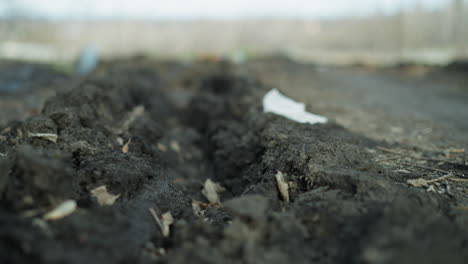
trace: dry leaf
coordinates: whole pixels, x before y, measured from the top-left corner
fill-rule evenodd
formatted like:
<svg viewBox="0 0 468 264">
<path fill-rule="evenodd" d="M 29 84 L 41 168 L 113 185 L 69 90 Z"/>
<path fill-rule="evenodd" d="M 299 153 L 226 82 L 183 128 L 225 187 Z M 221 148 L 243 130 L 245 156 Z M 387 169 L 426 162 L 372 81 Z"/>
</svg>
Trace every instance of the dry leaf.
<svg viewBox="0 0 468 264">
<path fill-rule="evenodd" d="M 278 172 L 275 176 L 277 184 L 277 187 L 279 191 L 283 201 L 289 202 L 289 186 L 287 182 L 285 180 L 283 175 L 279 170 Z"/>
<path fill-rule="evenodd" d="M 209 179 L 207 179 L 204 184 L 204 189 L 203 187 L 202 193 L 207 199 L 210 203 L 217 204 L 221 203 L 220 200 L 218 193 L 218 192 L 222 192 L 225 191 L 225 188 L 221 186 L 221 185 L 214 182 Z"/>
<path fill-rule="evenodd" d="M 120 194 L 116 195 L 111 194 L 107 191 L 107 187 L 104 185 L 91 190 L 91 192 L 92 196 L 96 197 L 97 201 L 98 201 L 99 205 L 103 206 L 108 205 L 113 205 L 115 202 L 120 196 Z"/>
<path fill-rule="evenodd" d="M 77 206 L 77 205 L 76 201 L 72 200 L 66 200 L 54 209 L 43 216 L 44 220 L 58 220 L 63 218 L 71 214 L 76 210 Z"/>
<path fill-rule="evenodd" d="M 129 144 L 131 143 L 131 139 L 129 139 L 127 143 L 122 147 L 122 152 L 124 153 L 128 153 L 129 151 Z"/>
<path fill-rule="evenodd" d="M 47 133 L 33 133 L 28 131 L 28 136 L 30 137 L 37 138 L 41 138 L 52 142 L 55 143 L 57 142 L 58 136 L 57 134 Z"/>
<path fill-rule="evenodd" d="M 173 216 L 172 216 L 171 212 L 167 212 L 162 215 L 163 216 L 159 217 L 153 208 L 149 208 L 149 210 L 159 227 L 164 237 L 168 237 L 170 234 L 170 226 L 173 224 L 174 220 Z"/>
</svg>

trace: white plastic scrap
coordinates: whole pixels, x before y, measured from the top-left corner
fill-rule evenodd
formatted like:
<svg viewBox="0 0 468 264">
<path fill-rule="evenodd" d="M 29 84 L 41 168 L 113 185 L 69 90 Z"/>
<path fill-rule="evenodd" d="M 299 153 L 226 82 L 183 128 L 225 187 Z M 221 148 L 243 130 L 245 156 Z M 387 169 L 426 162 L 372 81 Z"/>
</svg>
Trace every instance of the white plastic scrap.
<svg viewBox="0 0 468 264">
<path fill-rule="evenodd" d="M 46 214 L 42 217 L 46 220 L 58 220 L 63 218 L 71 214 L 76 210 L 77 206 L 77 205 L 76 201 L 72 200 L 66 200 L 51 211 Z"/>
<path fill-rule="evenodd" d="M 282 94 L 275 88 L 266 93 L 263 99 L 263 108 L 265 113 L 270 112 L 300 123 L 305 123 L 314 124 L 325 123 L 329 120 L 327 118 L 322 116 L 313 114 L 306 111 L 304 103 L 297 102 L 292 99 L 287 97 Z"/>
</svg>

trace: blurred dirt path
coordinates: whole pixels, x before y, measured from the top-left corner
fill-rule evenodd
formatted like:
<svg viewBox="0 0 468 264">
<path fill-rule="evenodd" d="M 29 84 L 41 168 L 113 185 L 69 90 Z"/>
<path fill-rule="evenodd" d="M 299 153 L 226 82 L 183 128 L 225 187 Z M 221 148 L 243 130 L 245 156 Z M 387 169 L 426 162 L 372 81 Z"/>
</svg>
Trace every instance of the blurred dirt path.
<svg viewBox="0 0 468 264">
<path fill-rule="evenodd" d="M 359 132 L 376 139 L 413 145 L 428 149 L 437 149 L 455 147 L 468 147 L 468 97 L 467 80 L 456 75 L 440 72 L 427 73 L 423 75 L 421 71 L 411 71 L 400 69 L 374 70 L 354 68 L 330 68 L 299 64 L 288 60 L 277 61 L 259 61 L 253 62 L 248 66 L 249 70 L 257 73 L 263 81 L 282 90 L 297 100 L 306 101 L 310 111 L 316 112 L 332 118 L 342 125 L 354 131 Z"/>
</svg>

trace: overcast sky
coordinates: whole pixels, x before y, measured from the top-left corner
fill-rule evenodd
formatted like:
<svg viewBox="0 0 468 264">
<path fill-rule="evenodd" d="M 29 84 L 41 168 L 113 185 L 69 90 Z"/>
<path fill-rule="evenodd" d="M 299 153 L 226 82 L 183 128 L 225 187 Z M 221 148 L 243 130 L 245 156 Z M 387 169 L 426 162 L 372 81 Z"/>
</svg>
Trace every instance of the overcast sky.
<svg viewBox="0 0 468 264">
<path fill-rule="evenodd" d="M 42 0 L 0 0 L 0 14 L 8 12 L 8 2 L 12 2 L 22 10 L 37 15 L 55 19 L 75 17 L 76 18 L 130 18 L 153 19 L 182 19 L 205 18 L 221 18 L 264 17 L 289 17 L 316 18 L 361 15 L 365 15 L 379 10 L 383 12 L 391 12 L 403 7 L 414 5 L 418 2 L 429 9 L 442 5 L 451 0 L 166 0 Z"/>
</svg>

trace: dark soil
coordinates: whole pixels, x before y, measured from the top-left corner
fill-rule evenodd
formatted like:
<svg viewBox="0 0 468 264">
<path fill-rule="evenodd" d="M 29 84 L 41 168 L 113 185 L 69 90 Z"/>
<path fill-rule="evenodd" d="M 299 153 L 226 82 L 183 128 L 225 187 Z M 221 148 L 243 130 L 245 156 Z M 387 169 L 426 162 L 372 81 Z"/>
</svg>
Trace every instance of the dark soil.
<svg viewBox="0 0 468 264">
<path fill-rule="evenodd" d="M 377 146 L 409 149 L 402 145 L 389 145 L 352 132 L 333 122 L 323 125 L 303 125 L 262 111 L 261 98 L 269 88 L 237 66 L 226 63 L 197 62 L 188 65 L 171 62 L 158 62 L 138 58 L 105 62 L 86 80 L 78 80 L 71 76 L 55 89 L 57 95 L 47 98 L 40 113 L 24 112 L 22 121 L 11 121 L 0 128 L 0 263 L 345 263 L 465 263 L 468 258 L 468 194 L 466 182 L 441 181 L 434 192 L 407 185 L 407 179 L 440 177 L 445 174 L 418 169 L 407 173 L 374 161 L 380 155 Z M 42 216 L 66 199 L 77 200 L 78 208 L 74 213 L 56 221 L 43 221 Z M 209 204 L 201 192 L 205 179 L 211 179 L 227 189 L 221 195 L 222 205 Z M 170 210 L 175 220 L 169 237 L 164 237 L 148 209 L 153 207 L 159 215 Z M 90 190 L 103 185 L 107 186 L 109 193 L 121 195 L 112 206 L 100 206 Z M 433 162 L 426 165 L 456 174 L 461 180 L 468 171 L 464 163 Z M 274 176 L 280 170 L 290 185 L 290 202 L 281 201 Z M 28 132 L 58 134 L 57 143 L 29 136 Z M 194 214 L 192 201 L 201 202 L 202 211 Z M 142 115 L 132 115 L 141 105 L 145 109 Z M 121 149 L 131 138 L 127 154 Z M 439 153 L 424 153 L 432 157 Z"/>
</svg>

